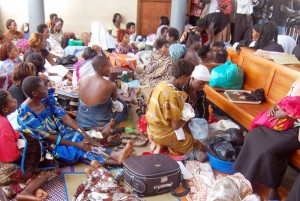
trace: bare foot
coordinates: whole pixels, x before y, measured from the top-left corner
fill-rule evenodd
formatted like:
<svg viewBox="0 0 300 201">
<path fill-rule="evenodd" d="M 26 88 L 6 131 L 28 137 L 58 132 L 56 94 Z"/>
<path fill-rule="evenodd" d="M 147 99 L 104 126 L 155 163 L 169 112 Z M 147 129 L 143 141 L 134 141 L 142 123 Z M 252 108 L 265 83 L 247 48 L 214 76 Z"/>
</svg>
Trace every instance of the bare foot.
<svg viewBox="0 0 300 201">
<path fill-rule="evenodd" d="M 138 93 L 135 92 L 139 90 L 134 88 L 135 87 L 131 87 L 128 89 L 129 95 L 129 96 L 131 99 L 132 104 L 133 104 L 137 105 L 138 103 L 137 98 L 136 98 Z"/>
<path fill-rule="evenodd" d="M 84 169 L 86 176 L 87 177 L 89 177 L 92 173 L 94 170 L 94 168 L 90 167 L 86 168 L 85 167 L 85 171 Z"/>
<path fill-rule="evenodd" d="M 42 189 L 37 189 L 34 194 L 35 196 L 42 199 L 43 200 L 47 198 L 48 197 L 48 193 Z"/>
<path fill-rule="evenodd" d="M 46 199 L 39 198 L 34 195 L 27 192 L 23 190 L 22 192 L 17 195 L 15 199 L 18 201 L 42 201 Z"/>
<path fill-rule="evenodd" d="M 155 150 L 152 152 L 155 154 L 159 154 L 161 151 L 163 147 L 162 145 L 158 144 L 157 143 Z"/>
<path fill-rule="evenodd" d="M 92 160 L 91 163 L 90 163 L 93 168 L 98 168 L 103 166 L 103 164 L 96 160 Z"/>
<path fill-rule="evenodd" d="M 120 156 L 118 162 L 121 166 L 123 162 L 123 161 L 131 155 L 133 151 L 133 146 L 131 141 L 130 140 L 122 151 L 120 151 Z"/>
<path fill-rule="evenodd" d="M 109 136 L 111 132 L 111 130 L 114 126 L 115 124 L 115 120 L 112 118 L 110 122 L 104 126 L 100 128 L 100 132 L 104 135 L 102 136 Z"/>
<path fill-rule="evenodd" d="M 152 141 L 150 145 L 150 148 L 151 152 L 155 152 L 154 151 L 156 148 L 156 143 L 155 143 Z"/>
<path fill-rule="evenodd" d="M 124 160 L 130 156 L 132 154 L 133 150 L 133 146 L 131 141 L 129 141 L 123 150 L 116 152 L 112 152 L 110 156 L 110 160 L 109 158 L 106 162 L 106 164 L 109 164 L 122 165 L 123 160 Z"/>
</svg>

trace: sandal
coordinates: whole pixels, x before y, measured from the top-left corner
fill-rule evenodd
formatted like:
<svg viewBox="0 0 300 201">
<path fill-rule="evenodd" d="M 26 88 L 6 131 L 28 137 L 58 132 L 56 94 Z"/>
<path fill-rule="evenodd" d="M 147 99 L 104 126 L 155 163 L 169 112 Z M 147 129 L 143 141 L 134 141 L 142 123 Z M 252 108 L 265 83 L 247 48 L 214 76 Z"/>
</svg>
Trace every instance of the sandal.
<svg viewBox="0 0 300 201">
<path fill-rule="evenodd" d="M 147 137 L 140 135 L 136 135 L 131 139 L 123 139 L 122 142 L 123 144 L 128 142 L 130 140 L 132 142 L 133 146 L 138 147 L 145 146 L 148 142 L 149 141 Z"/>
<path fill-rule="evenodd" d="M 121 128 L 116 128 L 112 129 L 110 133 L 111 135 L 115 135 L 121 133 L 125 131 L 125 127 L 119 127 Z"/>
</svg>

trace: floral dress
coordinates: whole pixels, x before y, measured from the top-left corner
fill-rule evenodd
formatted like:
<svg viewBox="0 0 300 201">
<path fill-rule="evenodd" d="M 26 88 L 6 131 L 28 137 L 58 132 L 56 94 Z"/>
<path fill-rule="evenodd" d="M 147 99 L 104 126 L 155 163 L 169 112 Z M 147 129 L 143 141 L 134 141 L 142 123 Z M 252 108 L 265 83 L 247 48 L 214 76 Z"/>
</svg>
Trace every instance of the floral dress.
<svg viewBox="0 0 300 201">
<path fill-rule="evenodd" d="M 96 160 L 102 163 L 105 163 L 112 151 L 104 147 L 95 147 L 90 151 L 86 152 L 76 147 L 72 146 L 60 145 L 61 138 L 62 139 L 74 142 L 80 142 L 84 139 L 82 135 L 78 132 L 65 125 L 62 121 L 62 119 L 66 113 L 66 112 L 56 101 L 53 96 L 50 95 L 49 97 L 42 100 L 42 101 L 45 106 L 45 110 L 39 114 L 38 114 L 25 104 L 21 105 L 18 111 L 18 122 L 22 129 L 27 129 L 37 138 L 44 144 L 51 149 L 53 154 L 57 159 L 70 164 L 73 164 L 79 161 L 80 159 L 88 163 L 92 160 Z M 54 135 L 58 137 L 57 142 L 53 143 L 47 140 L 48 135 Z"/>
</svg>

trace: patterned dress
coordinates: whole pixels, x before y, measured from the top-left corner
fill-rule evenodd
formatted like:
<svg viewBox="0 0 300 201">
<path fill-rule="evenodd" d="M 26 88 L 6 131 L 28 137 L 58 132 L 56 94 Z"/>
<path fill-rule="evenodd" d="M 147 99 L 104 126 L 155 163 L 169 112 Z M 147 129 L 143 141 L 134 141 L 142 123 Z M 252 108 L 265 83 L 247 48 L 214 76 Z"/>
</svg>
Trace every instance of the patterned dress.
<svg viewBox="0 0 300 201">
<path fill-rule="evenodd" d="M 178 91 L 174 87 L 169 85 L 165 82 L 160 82 L 154 89 L 149 99 L 148 100 L 146 117 L 147 121 L 147 130 L 149 139 L 150 139 L 156 143 L 168 147 L 170 153 L 177 155 L 183 154 L 191 152 L 196 149 L 201 149 L 203 148 L 202 144 L 198 141 L 193 139 L 188 128 L 184 127 L 185 136 L 185 140 L 179 141 L 176 136 L 171 124 L 172 120 L 177 121 L 183 118 L 181 112 L 183 108 L 188 95 L 182 91 Z"/>
<path fill-rule="evenodd" d="M 72 164 L 76 163 L 79 159 L 89 162 L 92 160 L 97 160 L 102 163 L 105 163 L 112 151 L 104 147 L 94 147 L 92 151 L 86 152 L 76 147 L 72 146 L 61 145 L 60 140 L 62 139 L 74 142 L 80 142 L 84 139 L 82 135 L 64 124 L 62 121 L 62 119 L 67 112 L 57 103 L 53 97 L 49 96 L 48 98 L 43 99 L 43 103 L 45 106 L 45 110 L 39 114 L 33 111 L 31 108 L 24 104 L 20 106 L 18 113 L 18 122 L 22 129 L 26 129 L 30 131 L 37 138 L 53 150 L 53 155 L 58 159 L 64 162 Z M 47 140 L 48 135 L 54 135 L 58 137 L 57 143 L 53 143 Z"/>
<path fill-rule="evenodd" d="M 172 77 L 168 74 L 170 68 L 172 64 L 172 59 L 170 58 L 172 57 L 160 55 L 158 51 L 155 51 L 149 55 L 149 63 L 145 66 L 145 70 L 142 75 L 142 77 L 139 81 L 141 85 L 145 85 L 156 86 L 159 82 L 168 80 Z"/>
</svg>

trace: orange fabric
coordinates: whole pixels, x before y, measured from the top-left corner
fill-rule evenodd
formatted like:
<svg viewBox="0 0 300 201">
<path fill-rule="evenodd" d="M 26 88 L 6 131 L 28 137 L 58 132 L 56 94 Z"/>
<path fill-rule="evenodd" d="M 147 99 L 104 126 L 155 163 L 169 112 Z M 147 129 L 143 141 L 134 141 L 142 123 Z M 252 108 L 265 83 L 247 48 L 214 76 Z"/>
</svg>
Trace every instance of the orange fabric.
<svg viewBox="0 0 300 201">
<path fill-rule="evenodd" d="M 135 70 L 136 66 L 136 59 L 129 56 L 125 54 L 112 53 L 108 55 L 109 60 L 110 58 L 111 65 L 115 67 L 115 66 L 119 67 L 130 68 L 134 68 Z"/>
</svg>

